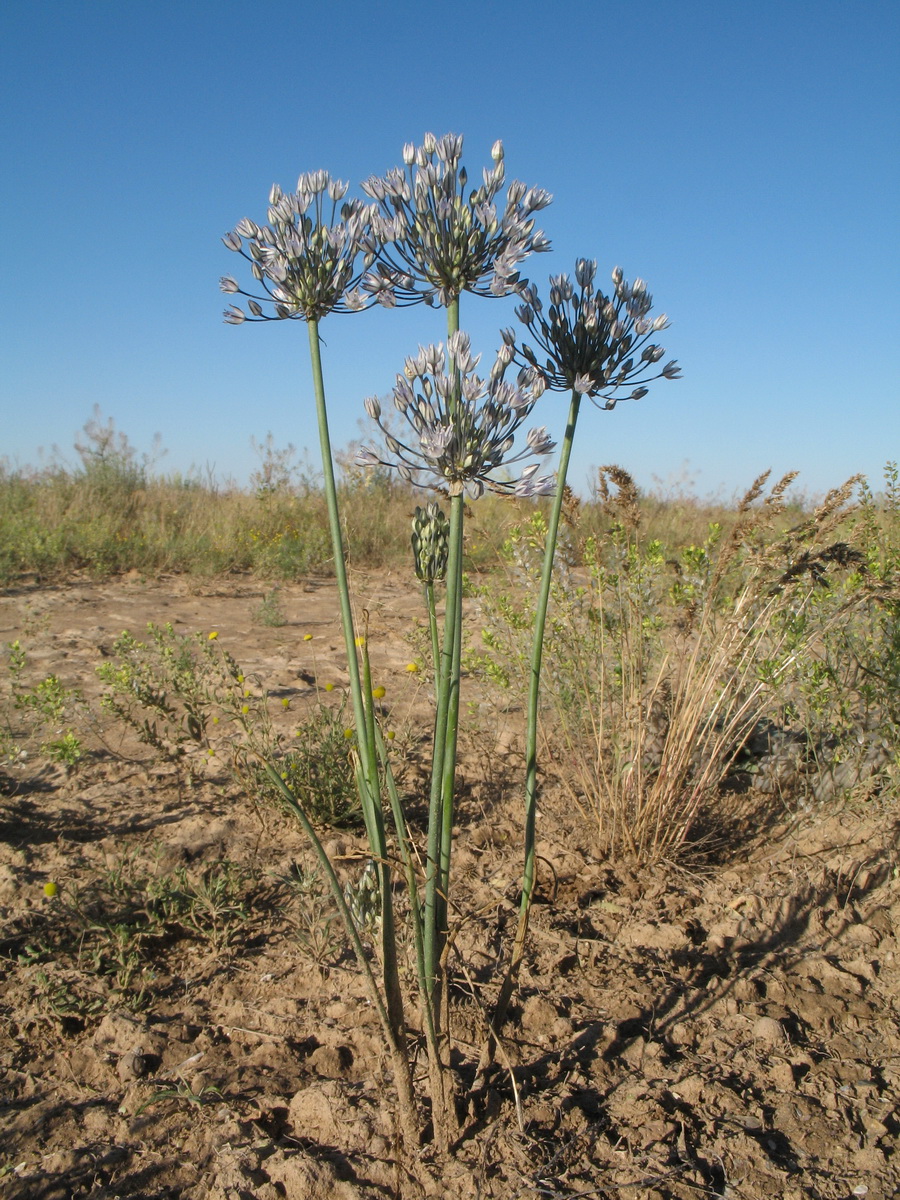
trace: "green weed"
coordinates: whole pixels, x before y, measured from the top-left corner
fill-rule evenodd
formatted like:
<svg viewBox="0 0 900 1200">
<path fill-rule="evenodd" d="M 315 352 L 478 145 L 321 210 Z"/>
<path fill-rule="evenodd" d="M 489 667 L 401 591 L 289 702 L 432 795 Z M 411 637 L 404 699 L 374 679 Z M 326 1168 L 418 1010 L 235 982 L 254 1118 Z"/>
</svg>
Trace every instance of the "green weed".
<svg viewBox="0 0 900 1200">
<path fill-rule="evenodd" d="M 282 606 L 278 588 L 276 587 L 266 594 L 257 607 L 253 610 L 252 617 L 255 623 L 269 627 L 281 627 L 287 624 L 287 618 Z"/>
</svg>

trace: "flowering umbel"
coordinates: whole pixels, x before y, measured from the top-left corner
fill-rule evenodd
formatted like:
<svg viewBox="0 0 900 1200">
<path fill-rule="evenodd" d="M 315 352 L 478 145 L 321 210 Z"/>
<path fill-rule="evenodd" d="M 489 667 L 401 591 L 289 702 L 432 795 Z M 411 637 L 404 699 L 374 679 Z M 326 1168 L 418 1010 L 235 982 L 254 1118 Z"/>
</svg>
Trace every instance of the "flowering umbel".
<svg viewBox="0 0 900 1200">
<path fill-rule="evenodd" d="M 387 449 L 398 461 L 386 462 L 371 448 L 363 448 L 356 457 L 358 465 L 395 467 L 408 482 L 421 485 L 420 473 L 433 476 L 436 485 L 457 496 L 468 490 L 476 498 L 486 489 L 523 496 L 548 493 L 553 487 L 553 477 L 537 477 L 538 463 L 528 464 L 517 482 L 494 479 L 493 472 L 534 455 L 545 455 L 555 447 L 544 428 L 530 429 L 526 435 L 527 448 L 509 458 L 516 435 L 544 388 L 538 377 L 516 388 L 502 378 L 513 355 L 503 346 L 487 381 L 474 374 L 481 357 L 471 357 L 469 336 L 459 331 L 448 338 L 449 372 L 443 345 L 423 347 L 415 358 L 409 358 L 392 391 L 395 408 L 406 420 L 414 435 L 408 445 L 393 435 L 384 424 L 380 402 L 374 396 L 366 400 L 366 410 L 382 431 Z"/>
<path fill-rule="evenodd" d="M 383 177 L 372 176 L 361 187 L 378 204 L 372 227 L 382 245 L 375 268 L 365 278 L 363 287 L 385 306 L 422 301 L 447 307 L 465 291 L 485 296 L 502 296 L 521 288 L 518 265 L 529 253 L 549 250 L 549 241 L 535 226 L 533 214 L 550 204 L 551 194 L 516 181 L 510 184 L 501 210 L 496 200 L 505 180 L 503 144 L 497 140 L 492 150 L 493 167 L 483 169 L 483 183 L 466 195 L 468 175 L 461 161 L 463 138 L 449 133 L 439 139 L 427 133 L 420 148 L 408 143 L 403 150 L 404 168 L 394 168 Z"/>
<path fill-rule="evenodd" d="M 614 295 L 610 298 L 593 286 L 597 262 L 579 258 L 575 270 L 575 285 L 567 274 L 550 278 L 550 305 L 545 316 L 537 291 L 529 284 L 521 292 L 524 302 L 515 312 L 547 357 L 542 363 L 534 349 L 526 345 L 517 350 L 513 330 L 503 331 L 504 343 L 524 365 L 523 379 L 536 372 L 551 390 L 574 391 L 591 398 L 600 408 L 612 409 L 620 399 L 639 399 L 648 393 L 645 384 L 659 378 L 677 379 L 681 372 L 674 359 L 658 370 L 656 366 L 666 352 L 651 340 L 654 334 L 668 326 L 665 314 L 650 320 L 652 299 L 642 278 L 627 284 L 620 267 L 613 270 Z M 626 386 L 633 389 L 627 397 L 620 393 Z"/>
<path fill-rule="evenodd" d="M 227 276 L 219 280 L 222 292 L 247 296 L 249 316 L 235 304 L 225 311 L 225 321 L 236 325 L 248 320 L 296 319 L 317 320 L 331 311 L 353 311 L 366 307 L 367 299 L 359 289 L 360 276 L 374 264 L 376 246 L 370 225 L 374 208 L 355 199 L 343 202 L 348 186 L 322 170 L 301 175 L 295 193 L 285 194 L 277 184 L 272 187 L 269 198 L 268 225 L 260 226 L 245 217 L 222 239 L 227 248 L 242 255 L 251 265 L 251 272 L 266 294 L 254 295 L 243 290 L 234 278 Z M 262 304 L 274 304 L 274 316 L 264 311 Z M 360 254 L 364 257 L 360 270 L 356 265 Z"/>
</svg>

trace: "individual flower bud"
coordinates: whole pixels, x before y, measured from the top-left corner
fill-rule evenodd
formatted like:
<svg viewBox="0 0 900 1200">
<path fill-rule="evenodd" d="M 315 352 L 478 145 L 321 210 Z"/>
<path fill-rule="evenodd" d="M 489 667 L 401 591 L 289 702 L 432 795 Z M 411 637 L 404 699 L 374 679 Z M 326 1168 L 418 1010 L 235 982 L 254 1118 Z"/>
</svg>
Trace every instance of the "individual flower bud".
<svg viewBox="0 0 900 1200">
<path fill-rule="evenodd" d="M 662 369 L 662 374 L 665 378 L 672 379 L 680 378 L 681 370 L 676 360 L 672 360 Z"/>
<path fill-rule="evenodd" d="M 242 246 L 242 242 L 237 233 L 232 231 L 225 235 L 222 239 L 223 243 L 229 250 L 237 252 L 241 250 Z"/>
<path fill-rule="evenodd" d="M 370 396 L 365 399 L 364 404 L 367 413 L 371 419 L 378 421 L 381 415 L 381 406 L 376 396 Z"/>
<path fill-rule="evenodd" d="M 253 316 L 257 317 L 261 317 L 263 312 L 261 305 L 256 301 L 252 299 L 248 299 L 248 307 Z"/>
<path fill-rule="evenodd" d="M 220 280 L 219 286 L 221 291 L 225 293 L 236 293 L 240 290 L 237 281 L 228 276 L 224 276 Z"/>
<path fill-rule="evenodd" d="M 541 188 L 529 188 L 523 199 L 523 206 L 528 212 L 532 212 L 540 210 L 548 206 L 552 201 L 552 194 Z"/>
<path fill-rule="evenodd" d="M 405 165 L 410 166 L 415 162 L 416 150 L 414 143 L 409 142 L 404 144 L 402 154 L 403 161 Z"/>
<path fill-rule="evenodd" d="M 596 271 L 597 265 L 595 260 L 580 259 L 576 261 L 575 272 L 575 276 L 578 283 L 581 288 L 586 289 L 591 287 Z"/>
<path fill-rule="evenodd" d="M 498 138 L 492 146 L 491 155 L 492 160 L 496 163 L 502 162 L 504 158 L 504 150 L 502 141 Z"/>
<path fill-rule="evenodd" d="M 354 460 L 356 465 L 364 467 L 375 467 L 380 465 L 380 460 L 376 454 L 369 448 L 363 446 L 356 454 Z"/>
<path fill-rule="evenodd" d="M 423 138 L 423 149 L 427 155 L 432 155 L 436 152 L 437 141 L 434 134 L 430 132 L 426 132 Z"/>
<path fill-rule="evenodd" d="M 246 218 L 242 218 L 235 227 L 235 232 L 243 237 L 252 238 L 257 238 L 261 232 L 254 222 Z"/>
<path fill-rule="evenodd" d="M 243 323 L 246 319 L 244 312 L 236 306 L 230 306 L 224 313 L 224 322 L 236 325 Z"/>
<path fill-rule="evenodd" d="M 543 455 L 551 452 L 554 448 L 555 444 L 550 437 L 545 427 L 537 427 L 529 430 L 526 436 L 526 440 L 532 452 L 536 454 Z"/>
</svg>

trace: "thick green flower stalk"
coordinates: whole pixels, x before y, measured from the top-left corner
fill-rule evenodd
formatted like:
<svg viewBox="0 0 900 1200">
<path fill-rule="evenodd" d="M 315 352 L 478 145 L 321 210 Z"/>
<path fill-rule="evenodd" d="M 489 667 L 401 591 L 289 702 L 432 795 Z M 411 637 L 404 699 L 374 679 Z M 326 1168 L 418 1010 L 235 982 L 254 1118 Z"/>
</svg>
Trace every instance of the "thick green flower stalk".
<svg viewBox="0 0 900 1200">
<path fill-rule="evenodd" d="M 515 313 L 534 339 L 539 351 L 527 344 L 518 347 L 514 330 L 503 331 L 504 346 L 521 366 L 520 383 L 539 378 L 547 389 L 572 393 L 549 520 L 534 625 L 526 724 L 525 849 L 520 917 L 509 967 L 494 1009 L 492 1029 L 496 1035 L 503 1023 L 523 956 L 535 880 L 535 844 L 537 801 L 537 744 L 540 683 L 544 637 L 560 520 L 572 447 L 582 399 L 587 397 L 603 410 L 612 410 L 621 399 L 639 400 L 648 393 L 647 384 L 658 378 L 677 379 L 681 371 L 673 360 L 658 368 L 665 351 L 652 338 L 669 324 L 665 314 L 650 320 L 652 298 L 643 280 L 627 283 L 620 267 L 612 272 L 614 291 L 610 297 L 595 288 L 596 261 L 580 259 L 576 262 L 574 285 L 568 274 L 550 278 L 550 305 L 545 315 L 537 290 L 529 284 L 520 291 L 524 302 Z M 482 1060 L 483 1068 L 493 1050 L 491 1041 Z"/>
<path fill-rule="evenodd" d="M 544 389 L 539 375 L 515 387 L 502 378 L 513 356 L 505 346 L 486 380 L 475 373 L 481 357 L 472 357 L 468 335 L 458 331 L 448 339 L 447 352 L 442 345 L 424 347 L 415 358 L 408 358 L 403 374 L 398 374 L 392 394 L 394 408 L 403 416 L 411 432 L 403 442 L 386 427 L 380 403 L 372 397 L 365 403 L 369 415 L 379 427 L 391 458 L 384 458 L 371 447 L 361 448 L 356 461 L 361 465 L 395 467 L 405 480 L 419 486 L 436 486 L 450 493 L 451 513 L 447 535 L 447 611 L 452 617 L 446 628 L 440 656 L 437 728 L 441 729 L 459 686 L 462 525 L 462 500 L 465 493 L 477 498 L 487 490 L 523 496 L 545 494 L 553 489 L 553 476 L 538 476 L 539 463 L 530 461 L 517 480 L 497 479 L 494 473 L 524 460 L 548 454 L 555 447 L 544 428 L 529 429 L 523 450 L 513 454 L 515 439 Z M 432 780 L 426 913 L 426 963 L 430 981 L 435 981 L 446 934 L 446 899 L 448 895 L 453 807 L 452 779 L 455 751 L 455 730 L 448 735 L 442 758 L 439 744 Z"/>
<path fill-rule="evenodd" d="M 481 186 L 468 190 L 468 173 L 461 161 L 464 139 L 451 133 L 439 138 L 426 133 L 421 146 L 405 145 L 402 166 L 366 181 L 362 189 L 376 202 L 372 228 L 379 243 L 375 264 L 362 281 L 365 292 L 387 307 L 423 302 L 447 309 L 447 362 L 441 347 L 432 347 L 407 362 L 405 375 L 399 378 L 393 401 L 411 429 L 406 442 L 398 439 L 382 425 L 378 401 L 367 401 L 368 414 L 380 425 L 392 463 L 409 482 L 440 487 L 450 495 L 446 605 L 443 637 L 436 669 L 437 706 L 433 747 L 424 931 L 428 1000 L 434 1025 L 440 1034 L 447 921 L 460 690 L 464 492 L 477 497 L 487 488 L 530 496 L 549 488 L 546 481 L 535 479 L 536 463 L 529 466 L 512 488 L 491 474 L 503 463 L 509 463 L 515 433 L 540 391 L 538 379 L 518 390 L 502 382 L 513 355 L 504 348 L 487 385 L 476 378 L 468 340 L 459 331 L 459 304 L 462 293 L 496 297 L 524 291 L 519 265 L 531 253 L 549 250 L 549 241 L 535 226 L 535 214 L 551 202 L 549 193 L 514 180 L 501 198 L 505 182 L 504 151 L 498 140 L 491 149 L 492 167 L 483 169 Z M 551 446 L 544 430 L 532 432 L 528 453 L 545 453 Z M 382 460 L 370 449 L 361 461 L 371 465 Z"/>
<path fill-rule="evenodd" d="M 377 244 L 371 231 L 372 208 L 358 201 L 344 201 L 348 186 L 320 171 L 301 175 L 296 192 L 285 194 L 277 184 L 270 191 L 267 226 L 244 219 L 222 239 L 227 248 L 246 259 L 260 291 L 246 293 L 232 276 L 223 277 L 219 285 L 226 294 L 246 296 L 249 315 L 234 304 L 226 310 L 225 320 L 233 325 L 251 321 L 298 319 L 307 323 L 326 498 L 355 723 L 358 760 L 357 783 L 372 856 L 378 870 L 381 898 L 381 941 L 384 1002 L 377 998 L 376 1009 L 381 1017 L 393 1062 L 405 1137 L 412 1147 L 418 1137 L 400 986 L 392 897 L 392 876 L 381 796 L 377 746 L 372 727 L 372 696 L 361 677 L 344 554 L 320 350 L 319 321 L 331 312 L 360 310 L 372 301 L 359 290 L 361 274 L 373 264 Z M 349 922 L 351 938 L 370 987 L 375 985 L 333 868 L 298 803 L 285 784 L 281 790 L 300 818 L 325 869 L 340 911 Z"/>
</svg>

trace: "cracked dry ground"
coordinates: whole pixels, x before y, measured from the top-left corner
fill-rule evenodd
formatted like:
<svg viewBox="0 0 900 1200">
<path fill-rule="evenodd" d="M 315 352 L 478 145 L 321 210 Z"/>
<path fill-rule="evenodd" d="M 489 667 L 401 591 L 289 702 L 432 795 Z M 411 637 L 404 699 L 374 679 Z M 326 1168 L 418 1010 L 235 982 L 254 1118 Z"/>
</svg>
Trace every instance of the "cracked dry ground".
<svg viewBox="0 0 900 1200">
<path fill-rule="evenodd" d="M 413 1194 L 394 1164 L 391 1093 L 376 1024 L 353 964 L 324 915 L 302 924 L 278 881 L 311 859 L 299 828 L 213 772 L 193 787 L 128 743 L 90 759 L 74 774 L 28 762 L 11 769 L 0 803 L 0 1196 L 21 1200 L 127 1196 L 195 1200 L 352 1200 Z M 821 810 L 760 829 L 748 797 L 729 852 L 697 873 L 661 866 L 643 874 L 595 857 L 587 821 L 548 789 L 541 820 L 544 879 L 519 1004 L 504 1041 L 505 1058 L 452 1160 L 434 1171 L 431 1195 L 450 1197 L 798 1198 L 886 1200 L 900 1192 L 897 1102 L 900 1077 L 897 814 L 873 803 Z M 287 626 L 269 629 L 251 621 L 264 589 L 246 581 L 192 592 L 184 581 L 126 581 L 18 591 L 0 599 L 1 641 L 23 636 L 35 664 L 96 696 L 93 669 L 120 630 L 168 620 L 181 631 L 214 629 L 248 672 L 301 705 L 310 672 L 342 682 L 334 592 L 329 584 L 283 587 Z M 490 997 L 513 912 L 520 851 L 518 716 L 480 707 L 475 695 L 469 719 L 481 728 L 464 757 L 457 874 L 463 906 L 477 915 L 458 935 L 468 975 L 460 975 L 455 1030 L 464 1053 L 477 1054 L 480 996 Z M 83 930 L 58 941 L 64 902 L 118 871 L 137 881 L 208 870 L 225 861 L 240 885 L 240 920 L 217 930 L 176 922 L 144 946 L 134 979 L 91 968 Z M 403 670 L 418 597 L 384 577 L 367 581 L 373 654 L 398 729 L 427 727 L 427 691 Z M 358 837 L 341 831 L 329 839 L 348 873 L 357 868 Z M 413 793 L 420 781 L 411 767 L 404 784 Z M 59 882 L 57 898 L 43 895 L 48 880 Z"/>
</svg>

